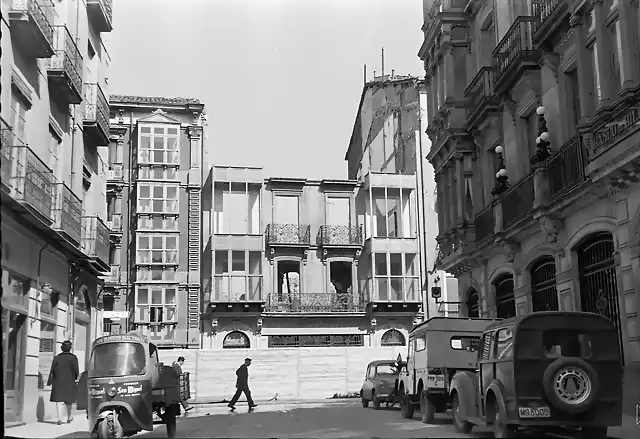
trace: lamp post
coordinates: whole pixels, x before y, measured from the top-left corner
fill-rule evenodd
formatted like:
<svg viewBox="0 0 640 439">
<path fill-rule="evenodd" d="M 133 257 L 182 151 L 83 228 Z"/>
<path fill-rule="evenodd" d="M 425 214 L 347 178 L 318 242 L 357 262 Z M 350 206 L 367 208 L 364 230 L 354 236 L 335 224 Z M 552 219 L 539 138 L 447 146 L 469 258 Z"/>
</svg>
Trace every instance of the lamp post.
<svg viewBox="0 0 640 439">
<path fill-rule="evenodd" d="M 550 149 L 550 138 L 547 127 L 546 120 L 544 116 L 546 111 L 543 106 L 539 106 L 536 110 L 536 112 L 539 118 L 539 127 L 538 136 L 536 140 L 537 151 L 531 160 L 532 164 L 540 163 L 545 161 L 549 158 L 551 154 Z"/>
<path fill-rule="evenodd" d="M 491 193 L 495 196 L 500 194 L 506 191 L 510 187 L 507 174 L 506 168 L 504 160 L 504 148 L 499 145 L 495 147 L 495 152 L 498 156 L 499 162 L 499 169 L 496 175 L 496 185 Z"/>
</svg>

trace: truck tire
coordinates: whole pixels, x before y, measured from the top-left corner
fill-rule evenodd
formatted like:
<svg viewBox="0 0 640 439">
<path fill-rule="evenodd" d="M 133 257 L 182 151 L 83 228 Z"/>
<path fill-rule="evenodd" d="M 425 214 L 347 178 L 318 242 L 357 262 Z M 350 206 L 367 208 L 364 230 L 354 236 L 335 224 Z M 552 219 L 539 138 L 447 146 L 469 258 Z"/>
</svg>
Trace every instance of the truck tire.
<svg viewBox="0 0 640 439">
<path fill-rule="evenodd" d="M 430 401 L 428 397 L 427 392 L 423 390 L 420 397 L 420 403 L 421 419 L 424 424 L 433 424 L 435 418 L 436 408 L 432 401 Z"/>
<path fill-rule="evenodd" d="M 375 391 L 372 391 L 372 401 L 374 410 L 379 410 L 381 405 L 381 403 L 380 399 L 376 396 Z"/>
<path fill-rule="evenodd" d="M 473 427 L 473 424 L 460 418 L 459 399 L 457 392 L 455 392 L 452 399 L 452 419 L 454 427 L 457 433 L 466 434 L 470 433 Z"/>
<path fill-rule="evenodd" d="M 582 413 L 588 410 L 596 401 L 600 390 L 599 385 L 599 378 L 594 368 L 580 358 L 570 357 L 561 357 L 554 361 L 545 371 L 543 377 L 543 386 L 544 392 L 550 404 L 560 411 L 575 414 Z"/>
<path fill-rule="evenodd" d="M 400 405 L 401 413 L 404 419 L 409 419 L 413 418 L 414 414 L 415 408 L 410 399 L 409 395 L 402 395 L 400 401 Z"/>
</svg>

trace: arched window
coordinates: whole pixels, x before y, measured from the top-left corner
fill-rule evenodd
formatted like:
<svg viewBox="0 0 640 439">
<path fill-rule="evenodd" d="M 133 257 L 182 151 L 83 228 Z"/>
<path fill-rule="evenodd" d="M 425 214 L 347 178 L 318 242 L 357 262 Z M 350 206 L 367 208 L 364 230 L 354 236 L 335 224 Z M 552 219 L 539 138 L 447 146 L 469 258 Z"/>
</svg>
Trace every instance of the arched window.
<svg viewBox="0 0 640 439">
<path fill-rule="evenodd" d="M 406 340 L 403 334 L 399 331 L 395 329 L 390 329 L 382 335 L 381 342 L 381 346 L 406 346 Z"/>
<path fill-rule="evenodd" d="M 223 341 L 223 349 L 235 349 L 250 348 L 250 342 L 248 337 L 243 333 L 239 331 L 233 331 L 226 335 Z"/>
<path fill-rule="evenodd" d="M 531 269 L 531 288 L 532 308 L 534 312 L 543 311 L 556 311 L 559 309 L 558 302 L 558 296 L 556 286 L 556 269 L 554 257 L 544 257 L 535 263 Z"/>
<path fill-rule="evenodd" d="M 475 289 L 471 288 L 467 294 L 467 298 L 465 302 L 467 317 L 472 318 L 480 318 L 479 307 L 479 294 Z"/>
<path fill-rule="evenodd" d="M 497 313 L 496 317 L 503 319 L 516 316 L 516 312 L 514 292 L 514 282 L 513 275 L 509 274 L 505 274 L 500 277 L 494 282 L 495 290 L 495 304 Z"/>
</svg>

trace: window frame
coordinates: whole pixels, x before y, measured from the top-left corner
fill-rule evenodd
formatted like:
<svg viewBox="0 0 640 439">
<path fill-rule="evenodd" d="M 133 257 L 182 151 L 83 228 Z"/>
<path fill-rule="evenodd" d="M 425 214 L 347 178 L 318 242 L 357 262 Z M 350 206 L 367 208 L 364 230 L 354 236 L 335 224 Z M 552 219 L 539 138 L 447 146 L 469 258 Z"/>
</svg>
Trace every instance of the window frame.
<svg viewBox="0 0 640 439">
<path fill-rule="evenodd" d="M 12 85 L 11 90 L 11 94 L 10 109 L 12 114 L 11 121 L 11 127 L 15 138 L 23 144 L 27 144 L 28 142 L 27 136 L 28 128 L 27 129 L 28 121 L 28 116 L 31 106 L 28 100 L 19 92 Z M 18 109 L 13 107 L 18 105 Z"/>
<path fill-rule="evenodd" d="M 139 231 L 143 231 L 156 232 L 160 231 L 167 232 L 180 232 L 178 220 L 178 217 L 174 215 L 156 214 L 148 214 L 138 214 L 138 220 L 136 229 Z M 162 227 L 153 227 L 153 220 L 159 217 L 162 221 Z M 174 228 L 168 228 L 168 221 L 173 221 Z M 144 223 L 148 221 L 151 223 L 151 227 L 147 227 Z"/>
<path fill-rule="evenodd" d="M 214 258 L 213 277 L 214 293 L 211 301 L 221 303 L 226 302 L 230 303 L 247 302 L 258 302 L 262 301 L 264 293 L 263 286 L 264 267 L 263 266 L 264 254 L 259 250 L 214 249 Z M 242 272 L 233 270 L 233 252 L 240 252 L 244 253 L 244 268 Z M 251 253 L 258 254 L 259 267 L 258 268 L 259 274 L 250 274 Z M 226 270 L 221 273 L 218 272 L 218 254 L 227 253 Z M 234 283 L 232 279 L 244 279 L 243 283 L 245 291 L 240 294 L 233 293 Z M 258 297 L 251 298 L 252 288 L 257 285 L 251 283 L 252 278 L 258 281 Z M 222 300 L 221 297 L 225 292 L 228 300 Z M 226 285 L 226 291 L 218 286 Z M 240 299 L 243 295 L 245 299 Z"/>
<path fill-rule="evenodd" d="M 142 284 L 135 287 L 135 300 L 134 304 L 135 310 L 135 315 L 134 320 L 136 324 L 145 324 L 150 326 L 177 325 L 178 321 L 178 285 L 164 285 Z M 153 290 L 162 290 L 162 299 L 160 303 L 153 303 Z M 141 304 L 140 297 L 140 290 L 147 290 L 147 301 Z M 174 290 L 174 302 L 167 302 L 167 290 Z M 152 308 L 161 308 L 162 320 L 157 320 L 157 311 L 152 312 Z M 173 320 L 166 319 L 170 312 L 169 309 L 173 309 Z M 141 312 L 145 307 L 147 319 L 142 318 Z M 152 320 L 152 315 L 155 315 L 156 320 Z"/>
<path fill-rule="evenodd" d="M 179 283 L 177 265 L 161 265 L 157 264 L 155 265 L 148 265 L 137 267 L 136 272 L 136 283 Z M 159 270 L 162 274 L 162 279 L 153 279 L 154 274 L 154 270 Z M 175 274 L 172 276 L 168 276 L 165 274 L 170 272 Z M 140 275 L 144 273 L 148 273 L 148 277 L 144 276 Z"/>
<path fill-rule="evenodd" d="M 180 242 L 178 234 L 158 233 L 147 233 L 143 234 L 137 234 L 136 239 L 136 265 L 146 265 L 155 266 L 162 265 L 177 266 L 179 263 L 179 248 Z M 162 262 L 153 262 L 153 251 L 162 251 Z M 163 246 L 160 250 L 153 247 L 154 238 L 161 238 Z M 142 251 L 149 252 L 149 261 L 145 262 L 140 257 L 140 252 Z M 168 239 L 175 239 L 176 242 L 175 249 L 166 247 Z M 148 249 L 142 248 L 141 239 L 148 239 Z M 168 252 L 170 252 L 175 250 L 175 257 L 173 261 L 168 256 Z"/>
<path fill-rule="evenodd" d="M 395 187 L 381 187 L 377 186 L 371 188 L 371 200 L 369 212 L 371 219 L 371 234 L 373 238 L 382 239 L 415 239 L 417 236 L 417 230 L 415 222 L 415 197 L 413 188 Z M 391 236 L 389 229 L 390 214 L 389 205 L 389 189 L 399 191 L 398 204 L 393 213 L 397 214 L 397 224 L 394 232 L 396 236 Z M 382 234 L 378 227 L 378 203 L 381 199 L 377 193 L 381 190 L 384 191 L 384 234 Z M 408 215 L 407 221 L 405 221 L 403 204 L 405 200 L 405 194 L 409 194 L 406 198 L 409 204 L 407 209 Z"/>
<path fill-rule="evenodd" d="M 137 130 L 137 139 L 138 143 L 137 160 L 138 166 L 143 165 L 151 165 L 180 166 L 180 152 L 181 128 L 179 124 L 140 123 L 138 123 Z M 163 138 L 163 148 L 155 149 L 155 138 Z M 155 156 L 154 151 L 163 151 L 163 157 L 162 161 L 155 161 Z M 142 138 L 149 138 L 149 148 L 143 148 Z M 169 148 L 169 139 L 176 139 L 175 148 Z M 144 160 L 144 152 L 149 150 L 148 160 Z M 175 156 L 171 162 L 169 152 L 175 152 Z M 176 134 L 169 133 L 169 129 L 176 129 Z M 160 129 L 164 131 L 163 133 L 155 133 L 156 129 Z M 146 131 L 148 128 L 149 132 Z"/>
<path fill-rule="evenodd" d="M 180 182 L 180 177 L 179 168 L 165 165 L 151 164 L 140 164 L 138 167 L 137 180 L 147 182 Z M 153 174 L 155 170 L 160 170 L 163 175 L 160 177 L 156 178 Z M 173 177 L 169 177 L 170 172 L 174 174 Z"/>
<path fill-rule="evenodd" d="M 137 209 L 136 213 L 138 216 L 143 215 L 179 215 L 180 207 L 180 188 L 179 184 L 164 183 L 160 184 L 146 183 L 138 183 L 137 186 L 136 203 Z M 162 188 L 163 194 L 160 198 L 156 198 L 154 193 L 156 188 Z M 162 211 L 156 211 L 154 206 L 156 201 L 162 201 Z M 168 198 L 168 191 L 171 189 L 175 189 L 176 194 L 175 198 Z M 142 197 L 142 188 L 149 188 L 149 197 Z M 144 201 L 149 201 L 149 205 L 148 208 L 143 207 L 142 202 Z M 173 210 L 168 209 L 172 204 L 169 203 L 173 203 Z"/>
<path fill-rule="evenodd" d="M 62 140 L 54 131 L 50 126 L 49 131 L 49 138 L 48 147 L 49 159 L 47 164 L 52 171 L 53 175 L 56 179 L 56 180 L 60 181 L 61 167 L 61 154 Z"/>
<path fill-rule="evenodd" d="M 495 331 L 494 335 L 495 341 L 492 348 L 493 358 L 499 361 L 511 361 L 514 357 L 514 345 L 515 329 L 514 325 L 500 328 Z M 511 333 L 509 337 L 504 339 L 509 343 L 501 342 L 499 336 L 500 338 L 501 333 L 509 331 Z M 504 351 L 502 351 L 502 355 L 498 355 L 499 351 L 499 347 L 503 344 L 508 344 Z"/>
<path fill-rule="evenodd" d="M 372 262 L 373 282 L 375 286 L 375 290 L 377 295 L 377 301 L 382 302 L 419 302 L 421 298 L 417 297 L 409 300 L 408 296 L 409 286 L 419 281 L 419 267 L 415 266 L 419 261 L 417 253 L 393 252 L 374 252 L 372 255 Z M 401 279 L 402 289 L 401 298 L 392 300 L 390 297 L 392 279 Z M 401 254 L 401 260 L 400 265 L 402 275 L 391 275 L 391 254 Z M 384 254 L 386 259 L 386 267 L 385 274 L 378 274 L 377 270 L 376 255 Z M 415 275 L 407 275 L 407 255 L 414 255 L 413 265 Z M 382 299 L 380 293 L 379 284 L 379 280 L 385 280 L 387 287 L 387 299 Z"/>
</svg>

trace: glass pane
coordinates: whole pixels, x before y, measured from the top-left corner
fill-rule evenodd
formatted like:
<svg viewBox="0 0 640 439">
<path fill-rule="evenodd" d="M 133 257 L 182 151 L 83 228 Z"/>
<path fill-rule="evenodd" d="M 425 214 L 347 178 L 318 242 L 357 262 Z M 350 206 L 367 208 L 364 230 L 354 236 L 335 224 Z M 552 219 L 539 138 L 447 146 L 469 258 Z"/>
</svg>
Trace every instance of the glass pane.
<svg viewBox="0 0 640 439">
<path fill-rule="evenodd" d="M 162 259 L 163 251 L 161 250 L 157 250 L 159 251 L 152 251 L 151 263 L 162 263 L 163 261 L 163 257 Z"/>
<path fill-rule="evenodd" d="M 419 301 L 419 287 L 418 278 L 406 278 L 406 301 Z"/>
<path fill-rule="evenodd" d="M 165 306 L 166 314 L 165 321 L 167 321 L 172 322 L 176 320 L 175 317 L 176 307 L 174 306 L 167 306 L 166 308 Z"/>
<path fill-rule="evenodd" d="M 175 237 L 167 237 L 166 239 L 166 243 L 165 248 L 168 249 L 176 249 L 177 247 L 177 238 Z"/>
<path fill-rule="evenodd" d="M 140 141 L 141 139 L 140 149 L 150 149 L 150 143 L 151 145 L 150 137 L 146 136 L 141 136 Z"/>
<path fill-rule="evenodd" d="M 164 148 L 164 138 L 162 137 L 154 137 L 154 142 L 153 149 L 156 150 L 163 150 Z"/>
<path fill-rule="evenodd" d="M 390 278 L 390 300 L 395 301 L 404 301 L 403 286 L 403 278 Z"/>
<path fill-rule="evenodd" d="M 138 248 L 142 250 L 146 250 L 149 249 L 149 237 L 146 237 L 142 236 L 138 238 Z"/>
<path fill-rule="evenodd" d="M 163 242 L 162 237 L 153 237 L 152 240 L 152 249 L 163 249 Z"/>
<path fill-rule="evenodd" d="M 165 289 L 165 303 L 168 304 L 175 304 L 176 302 L 176 290 L 171 288 L 172 289 Z"/>
<path fill-rule="evenodd" d="M 140 262 L 141 263 L 150 263 L 151 253 L 150 251 L 143 250 L 139 250 L 138 253 L 138 259 Z"/>
<path fill-rule="evenodd" d="M 171 186 L 169 187 L 167 187 L 167 199 L 172 200 L 176 200 L 177 198 L 177 187 Z"/>
<path fill-rule="evenodd" d="M 233 301 L 246 301 L 246 276 L 232 276 L 230 281 L 231 285 L 231 289 L 230 300 Z"/>
<path fill-rule="evenodd" d="M 154 151 L 153 154 L 153 162 L 156 163 L 163 163 L 164 161 L 164 151 L 160 150 L 161 151 Z"/>
<path fill-rule="evenodd" d="M 249 300 L 254 301 L 260 301 L 262 296 L 262 276 L 249 276 Z"/>
<path fill-rule="evenodd" d="M 167 128 L 167 134 L 170 135 L 177 135 L 178 133 L 178 129 L 176 128 Z"/>
<path fill-rule="evenodd" d="M 386 208 L 387 230 L 387 236 L 391 238 L 397 238 L 402 236 L 401 229 L 400 202 L 400 188 L 387 188 L 387 201 Z"/>
<path fill-rule="evenodd" d="M 137 292 L 137 303 L 140 304 L 145 305 L 149 303 L 148 300 L 148 289 L 144 288 L 140 288 Z"/>
<path fill-rule="evenodd" d="M 153 189 L 153 198 L 156 199 L 163 199 L 164 197 L 164 187 L 162 186 L 154 186 Z"/>
<path fill-rule="evenodd" d="M 403 275 L 402 271 L 402 254 L 398 253 L 391 253 L 390 256 L 390 275 L 393 276 L 401 276 Z"/>
<path fill-rule="evenodd" d="M 373 210 L 374 222 L 373 224 L 375 237 L 387 237 L 387 222 L 386 213 L 385 188 L 372 188 Z"/>
<path fill-rule="evenodd" d="M 387 274 L 387 263 L 386 259 L 387 255 L 386 253 L 375 253 L 374 257 L 375 259 L 375 275 L 379 275 L 386 276 Z"/>
<path fill-rule="evenodd" d="M 138 195 L 142 198 L 150 198 L 150 187 L 146 185 L 140 185 L 139 188 L 140 194 Z"/>
<path fill-rule="evenodd" d="M 140 375 L 144 374 L 145 368 L 145 355 L 143 346 L 138 343 L 107 343 L 95 347 L 92 354 L 88 374 L 89 377 L 111 377 L 135 375 Z"/>
<path fill-rule="evenodd" d="M 163 220 L 161 216 L 159 215 L 154 215 L 153 218 L 153 228 L 156 229 L 162 229 L 163 227 Z"/>
<path fill-rule="evenodd" d="M 178 256 L 177 250 L 170 250 L 166 251 L 166 261 L 167 263 L 174 264 L 178 262 Z"/>
<path fill-rule="evenodd" d="M 175 168 L 168 168 L 166 172 L 167 176 L 167 179 L 176 179 L 177 177 L 177 173 Z"/>
<path fill-rule="evenodd" d="M 165 270 L 165 280 L 168 281 L 175 281 L 176 279 L 176 270 L 172 268 L 170 268 Z"/>
<path fill-rule="evenodd" d="M 232 272 L 239 272 L 244 273 L 245 271 L 245 252 L 243 251 L 232 251 Z"/>
<path fill-rule="evenodd" d="M 416 254 L 405 254 L 405 276 L 416 276 L 417 274 L 417 260 Z M 393 272 L 393 267 L 392 270 Z"/>
<path fill-rule="evenodd" d="M 169 150 L 173 150 L 177 149 L 178 139 L 172 137 L 167 139 L 167 149 Z"/>
<path fill-rule="evenodd" d="M 154 127 L 153 132 L 155 134 L 159 134 L 163 135 L 165 133 L 165 129 L 162 127 Z"/>
<path fill-rule="evenodd" d="M 153 207 L 152 211 L 155 212 L 164 212 L 164 202 L 161 200 L 154 200 L 153 203 Z"/>
<path fill-rule="evenodd" d="M 145 306 L 139 306 L 137 307 L 138 311 L 137 320 L 140 321 L 145 322 L 149 321 L 149 319 L 148 306 L 144 305 Z"/>
<path fill-rule="evenodd" d="M 151 273 L 152 273 L 152 280 L 157 281 L 162 281 L 163 279 L 163 270 L 161 269 L 153 269 Z"/>
<path fill-rule="evenodd" d="M 215 250 L 215 274 L 224 274 L 228 273 L 228 250 Z"/>
<path fill-rule="evenodd" d="M 378 293 L 378 300 L 383 301 L 387 301 L 389 297 L 388 286 L 388 281 L 386 277 L 384 278 L 377 278 L 376 281 Z"/>
<path fill-rule="evenodd" d="M 141 133 L 151 133 L 151 128 L 147 126 L 145 127 L 141 127 L 140 129 Z"/>
<path fill-rule="evenodd" d="M 229 278 L 226 276 L 214 276 L 214 301 L 220 302 L 224 302 L 228 301 L 228 296 Z"/>
<path fill-rule="evenodd" d="M 175 218 L 173 217 L 167 217 L 165 220 L 165 228 L 168 230 L 176 230 L 177 228 L 177 222 Z"/>
<path fill-rule="evenodd" d="M 148 269 L 141 267 L 137 269 L 137 280 L 140 281 L 146 281 L 150 280 L 150 277 L 151 273 Z"/>
<path fill-rule="evenodd" d="M 253 275 L 260 275 L 261 271 L 262 253 L 259 251 L 249 251 L 249 269 L 248 274 Z"/>
<path fill-rule="evenodd" d="M 162 304 L 162 293 L 163 293 L 162 289 L 152 289 L 152 304 Z"/>
</svg>

